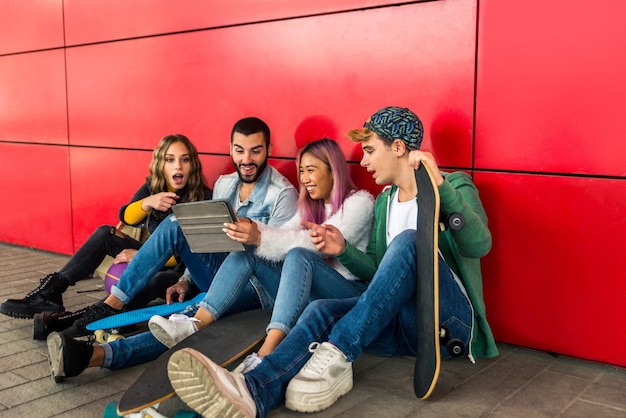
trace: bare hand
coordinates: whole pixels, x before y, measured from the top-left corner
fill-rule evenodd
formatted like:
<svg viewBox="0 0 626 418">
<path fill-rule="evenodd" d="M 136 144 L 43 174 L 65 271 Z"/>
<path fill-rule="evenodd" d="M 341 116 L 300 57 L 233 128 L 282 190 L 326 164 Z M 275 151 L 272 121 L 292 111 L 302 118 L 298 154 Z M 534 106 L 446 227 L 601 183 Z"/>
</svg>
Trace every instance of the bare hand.
<svg viewBox="0 0 626 418">
<path fill-rule="evenodd" d="M 334 256 L 341 254 L 346 249 L 346 241 L 339 229 L 332 225 L 325 224 L 323 225 L 319 225 L 312 222 L 302 221 L 300 224 L 309 230 L 309 235 L 311 238 L 311 242 L 315 245 L 317 250 L 327 255 Z"/>
<path fill-rule="evenodd" d="M 189 285 L 186 281 L 182 280 L 167 288 L 166 293 L 166 303 L 170 304 L 177 301 L 182 302 L 184 301 L 189 289 Z"/>
<path fill-rule="evenodd" d="M 169 210 L 172 206 L 176 204 L 176 200 L 179 199 L 179 196 L 172 192 L 162 192 L 147 197 L 143 199 L 142 204 L 142 209 L 146 212 L 151 212 L 152 210 L 165 211 Z"/>
<path fill-rule="evenodd" d="M 225 223 L 223 230 L 229 237 L 235 241 L 251 245 L 259 245 L 261 241 L 261 234 L 256 223 L 248 218 L 240 218 L 236 223 Z"/>
<path fill-rule="evenodd" d="M 432 173 L 435 180 L 436 185 L 440 187 L 444 180 L 444 179 L 436 162 L 432 154 L 429 152 L 417 150 L 414 150 L 409 152 L 409 163 L 413 168 L 417 170 L 422 162 L 427 163 Z"/>
<path fill-rule="evenodd" d="M 130 263 L 134 257 L 137 252 L 137 250 L 133 249 L 125 249 L 116 255 L 116 256 L 113 261 L 113 264 L 128 263 Z"/>
</svg>

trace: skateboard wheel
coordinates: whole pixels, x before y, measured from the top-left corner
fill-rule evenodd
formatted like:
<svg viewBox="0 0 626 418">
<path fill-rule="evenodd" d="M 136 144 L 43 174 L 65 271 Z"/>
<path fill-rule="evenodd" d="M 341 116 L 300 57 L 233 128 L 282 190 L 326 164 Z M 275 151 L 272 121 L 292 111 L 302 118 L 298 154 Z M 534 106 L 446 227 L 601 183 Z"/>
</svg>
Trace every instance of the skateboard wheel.
<svg viewBox="0 0 626 418">
<path fill-rule="evenodd" d="M 440 327 L 439 333 L 439 337 L 442 342 L 446 343 L 448 338 L 449 338 L 447 328 L 444 327 Z"/>
<path fill-rule="evenodd" d="M 456 358 L 461 357 L 465 354 L 465 346 L 463 342 L 461 340 L 457 339 L 451 339 L 446 343 L 446 347 L 448 352 L 451 356 Z"/>
<path fill-rule="evenodd" d="M 453 230 L 458 230 L 462 229 L 465 223 L 465 219 L 463 215 L 460 213 L 451 213 L 447 218 L 447 222 L 446 222 L 448 227 Z"/>
<path fill-rule="evenodd" d="M 94 333 L 96 342 L 101 343 L 105 343 L 107 339 L 107 336 L 105 331 L 103 330 L 96 330 Z"/>
<path fill-rule="evenodd" d="M 104 411 L 103 417 L 106 418 L 121 418 L 121 417 L 117 412 L 117 403 L 116 401 L 112 401 L 107 404 Z"/>
<path fill-rule="evenodd" d="M 174 418 L 201 418 L 201 415 L 193 411 L 179 410 L 174 416 Z"/>
<path fill-rule="evenodd" d="M 112 334 L 105 340 L 108 342 L 112 342 L 120 339 L 124 339 L 125 338 L 123 335 L 117 334 Z"/>
</svg>

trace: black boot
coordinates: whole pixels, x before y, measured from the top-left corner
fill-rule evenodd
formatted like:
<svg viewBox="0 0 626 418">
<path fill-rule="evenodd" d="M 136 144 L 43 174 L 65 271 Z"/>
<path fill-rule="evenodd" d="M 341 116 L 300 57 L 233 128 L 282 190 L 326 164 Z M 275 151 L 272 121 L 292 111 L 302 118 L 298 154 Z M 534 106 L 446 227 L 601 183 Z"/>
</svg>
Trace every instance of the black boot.
<svg viewBox="0 0 626 418">
<path fill-rule="evenodd" d="M 35 314 L 33 318 L 34 322 L 33 327 L 33 339 L 38 340 L 45 340 L 51 332 L 60 332 L 72 326 L 75 321 L 83 317 L 89 308 L 87 307 L 74 312 L 44 312 Z"/>
<path fill-rule="evenodd" d="M 47 342 L 49 357 L 49 364 L 52 378 L 57 384 L 68 377 L 73 377 L 78 375 L 84 371 L 88 366 L 94 350 L 91 340 L 88 342 L 79 340 L 75 340 L 61 333 L 55 332 L 47 337 Z"/>
<path fill-rule="evenodd" d="M 37 288 L 30 292 L 22 299 L 6 299 L 0 306 L 0 313 L 17 318 L 32 318 L 34 314 L 45 311 L 52 312 L 64 312 L 62 294 L 70 284 L 57 273 L 53 273 L 40 280 L 40 284 Z"/>
</svg>

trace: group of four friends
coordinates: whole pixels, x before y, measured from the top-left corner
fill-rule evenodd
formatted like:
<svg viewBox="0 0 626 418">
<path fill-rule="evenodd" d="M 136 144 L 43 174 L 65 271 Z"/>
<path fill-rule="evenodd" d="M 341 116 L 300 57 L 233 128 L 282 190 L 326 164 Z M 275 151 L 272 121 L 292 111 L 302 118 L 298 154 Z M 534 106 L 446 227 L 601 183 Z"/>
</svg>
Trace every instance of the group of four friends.
<svg viewBox="0 0 626 418">
<path fill-rule="evenodd" d="M 40 286 L 21 299 L 7 299 L 0 307 L 2 313 L 22 318 L 34 317 L 35 333 L 47 338 L 52 377 L 58 382 L 94 366 L 117 369 L 151 361 L 191 334 L 229 314 L 261 307 L 273 308 L 265 342 L 233 371 L 226 370 L 195 349 L 178 350 L 169 360 L 169 379 L 181 399 L 204 416 L 262 417 L 284 402 L 288 409 L 310 413 L 328 408 L 353 387 L 352 363 L 365 351 L 382 356 L 419 355 L 417 336 L 416 281 L 416 231 L 419 196 L 413 170 L 426 163 L 434 174 L 443 214 L 459 213 L 466 219 L 463 229 L 439 231 L 439 318 L 450 334 L 464 343 L 469 360 L 499 354 L 487 321 L 479 260 L 491 249 L 491 236 L 479 194 L 469 175 L 463 172 L 442 173 L 431 153 L 420 150 L 425 129 L 417 115 L 407 108 L 391 106 L 379 109 L 360 128 L 349 131 L 348 137 L 362 146 L 362 163 L 378 185 L 386 186 L 376 200 L 366 191 L 358 189 L 351 180 L 344 155 L 335 140 L 324 138 L 306 144 L 295 157 L 300 191 L 266 161 L 271 151 L 270 130 L 262 120 L 253 117 L 241 119 L 232 127 L 230 153 L 236 172 L 218 177 L 212 191 L 206 185 L 196 147 L 183 135 L 166 136 L 155 150 L 147 182 L 120 211 L 120 220 L 129 225 L 147 225 L 152 235 L 142 244 L 107 226 L 98 228 L 62 269 L 41 280 Z M 237 213 L 237 221 L 223 225 L 232 240 L 246 244 L 246 251 L 227 253 L 192 253 L 171 209 L 175 203 L 208 199 L 228 199 Z M 202 302 L 168 318 L 154 317 L 148 322 L 150 331 L 100 345 L 73 338 L 90 334 L 85 325 L 164 294 L 167 302 L 183 301 L 199 290 L 207 292 Z M 92 272 L 107 254 L 129 265 L 104 300 L 73 313 L 63 312 L 62 292 Z M 442 346 L 442 358 L 450 357 Z"/>
</svg>

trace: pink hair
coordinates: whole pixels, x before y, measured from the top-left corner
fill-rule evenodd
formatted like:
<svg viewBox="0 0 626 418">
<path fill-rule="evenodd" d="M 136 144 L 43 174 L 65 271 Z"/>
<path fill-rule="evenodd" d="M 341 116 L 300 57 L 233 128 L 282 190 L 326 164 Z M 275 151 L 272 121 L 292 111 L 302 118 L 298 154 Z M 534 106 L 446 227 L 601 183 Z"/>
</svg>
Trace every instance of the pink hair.
<svg viewBox="0 0 626 418">
<path fill-rule="evenodd" d="M 341 207 L 345 199 L 357 189 L 348 173 L 348 166 L 343 153 L 339 146 L 333 139 L 323 138 L 312 142 L 301 149 L 296 160 L 297 169 L 299 169 L 302 156 L 306 153 L 309 153 L 316 158 L 327 164 L 333 176 L 333 184 L 330 196 L 331 214 L 335 214 Z M 311 221 L 322 225 L 326 220 L 326 212 L 323 200 L 319 199 L 315 200 L 310 197 L 304 185 L 300 184 L 300 193 L 298 203 L 298 211 L 302 220 Z"/>
</svg>

